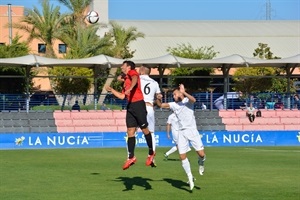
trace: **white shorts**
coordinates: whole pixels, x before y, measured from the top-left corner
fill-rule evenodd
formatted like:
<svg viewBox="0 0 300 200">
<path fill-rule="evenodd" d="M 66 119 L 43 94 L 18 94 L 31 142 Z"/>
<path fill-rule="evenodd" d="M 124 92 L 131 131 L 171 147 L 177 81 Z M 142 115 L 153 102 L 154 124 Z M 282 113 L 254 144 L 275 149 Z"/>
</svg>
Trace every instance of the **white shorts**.
<svg viewBox="0 0 300 200">
<path fill-rule="evenodd" d="M 152 106 L 148 106 L 146 105 L 147 112 L 147 116 L 148 128 L 150 132 L 154 133 L 155 129 L 155 121 L 154 108 Z"/>
<path fill-rule="evenodd" d="M 191 144 L 193 148 L 197 151 L 205 149 L 203 144 L 199 133 L 197 129 L 184 129 L 179 131 L 178 144 L 178 150 L 179 154 L 184 154 L 188 152 Z"/>
<path fill-rule="evenodd" d="M 178 141 L 179 131 L 175 131 L 173 132 L 172 130 L 172 139 L 178 148 Z M 188 149 L 185 151 L 187 152 L 191 151 L 191 149 L 189 146 Z"/>
<path fill-rule="evenodd" d="M 177 146 L 178 144 L 178 135 L 179 135 L 178 131 L 174 131 L 170 132 L 172 133 L 172 139 Z"/>
</svg>

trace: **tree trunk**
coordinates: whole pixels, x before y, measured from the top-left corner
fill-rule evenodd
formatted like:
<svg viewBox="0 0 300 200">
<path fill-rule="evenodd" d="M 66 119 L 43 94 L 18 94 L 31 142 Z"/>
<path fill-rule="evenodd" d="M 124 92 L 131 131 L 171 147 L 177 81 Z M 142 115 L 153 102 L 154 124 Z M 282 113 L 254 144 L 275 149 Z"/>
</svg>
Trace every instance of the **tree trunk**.
<svg viewBox="0 0 300 200">
<path fill-rule="evenodd" d="M 117 69 L 119 68 L 110 68 L 109 75 L 109 76 L 106 81 L 102 89 L 99 99 L 99 105 L 103 105 L 102 104 L 104 101 L 106 97 L 107 93 L 106 89 L 105 88 L 106 85 L 109 85 L 110 86 L 116 75 Z"/>
</svg>

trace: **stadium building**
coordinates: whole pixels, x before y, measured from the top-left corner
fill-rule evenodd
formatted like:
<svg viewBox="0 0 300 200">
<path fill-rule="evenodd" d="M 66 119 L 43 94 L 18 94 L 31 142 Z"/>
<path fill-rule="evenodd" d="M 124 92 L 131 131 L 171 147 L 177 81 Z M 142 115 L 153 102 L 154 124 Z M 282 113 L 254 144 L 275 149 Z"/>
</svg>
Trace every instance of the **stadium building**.
<svg viewBox="0 0 300 200">
<path fill-rule="evenodd" d="M 133 59 L 142 59 L 153 58 L 166 55 L 168 47 L 175 47 L 179 44 L 191 44 L 194 48 L 214 46 L 214 50 L 218 52 L 217 59 L 235 54 L 251 58 L 254 50 L 258 47 L 258 43 L 268 44 L 275 56 L 283 58 L 291 57 L 300 54 L 300 21 L 274 21 L 270 20 L 252 21 L 158 21 L 115 20 L 125 28 L 133 26 L 145 34 L 145 38 L 140 38 L 130 44 L 130 50 L 136 50 Z M 16 149 L 26 148 L 30 149 L 43 148 L 73 148 L 124 147 L 125 134 L 113 134 L 126 132 L 125 117 L 127 113 L 122 110 L 101 110 L 92 109 L 79 112 L 58 110 L 53 111 L 37 112 L 26 110 L 26 112 L 3 112 L 0 116 L 1 125 L 0 132 L 0 149 Z M 289 96 L 285 98 L 288 103 L 287 109 L 271 109 L 264 107 L 261 115 L 252 122 L 245 116 L 245 109 L 212 109 L 212 90 L 206 97 L 209 109 L 205 110 L 196 109 L 195 114 L 198 129 L 202 135 L 205 146 L 299 146 L 300 140 L 299 123 L 300 113 L 298 109 L 290 107 Z M 13 22 L 17 22 L 24 14 L 24 6 L 11 6 L 11 12 L 8 13 L 9 5 L 0 6 L 0 43 L 9 44 L 11 38 L 18 34 L 23 36 L 22 41 L 27 39 L 26 34 L 9 29 L 7 25 L 10 15 Z M 171 112 L 158 109 L 156 113 L 156 128 L 157 142 L 160 147 L 174 145 L 166 137 L 166 118 Z M 98 33 L 101 38 L 109 29 L 108 0 L 96 0 L 91 6 L 90 10 L 96 10 L 100 15 L 100 28 Z M 35 40 L 31 43 L 32 54 L 44 55 L 42 42 Z M 62 57 L 64 48 L 60 41 L 56 41 L 54 46 L 58 57 Z M 136 141 L 138 147 L 145 147 L 146 143 L 143 136 L 139 134 Z M 299 78 L 299 70 L 293 72 Z M 265 104 L 276 102 L 272 101 Z"/>
<path fill-rule="evenodd" d="M 232 20 L 228 21 L 205 21 L 199 20 L 193 21 L 161 20 L 157 21 L 147 20 L 114 20 L 119 24 L 125 28 L 136 27 L 138 31 L 145 34 L 145 38 L 139 38 L 130 44 L 130 49 L 135 51 L 133 59 L 143 59 L 159 57 L 168 54 L 167 49 L 176 47 L 181 44 L 189 44 L 194 48 L 209 47 L 213 47 L 214 51 L 218 52 L 217 58 L 238 54 L 247 57 L 253 57 L 254 49 L 258 48 L 259 43 L 267 44 L 274 56 L 285 58 L 300 54 L 300 20 L 276 20 L 236 21 Z M 93 2 L 89 10 L 94 10 L 98 12 L 100 16 L 99 24 L 100 26 L 98 34 L 101 37 L 110 30 L 109 7 L 108 0 L 98 0 Z M 26 34 L 16 30 L 10 31 L 8 26 L 9 18 L 8 5 L 2 5 L 0 8 L 0 44 L 9 43 L 10 33 L 13 37 L 17 34 L 22 35 L 22 40 L 27 40 Z M 13 22 L 18 21 L 24 14 L 24 7 L 12 5 L 10 14 Z M 41 41 L 34 40 L 31 44 L 31 49 L 33 54 L 43 55 L 44 46 Z M 66 45 L 56 40 L 54 47 L 55 52 L 58 57 L 62 57 L 67 50 Z M 293 73 L 295 75 L 300 74 L 298 67 Z M 216 69 L 215 74 L 222 74 Z M 168 75 L 168 69 L 164 72 Z M 232 74 L 234 69 L 229 72 Z"/>
<path fill-rule="evenodd" d="M 216 20 L 204 21 L 200 20 L 194 21 L 185 20 L 181 21 L 173 20 L 161 20 L 157 21 L 141 20 L 115 20 L 125 28 L 132 27 L 136 27 L 138 31 L 145 34 L 145 38 L 140 38 L 136 41 L 130 44 L 131 49 L 136 51 L 133 59 L 141 59 L 157 57 L 167 54 L 167 47 L 175 47 L 179 44 L 190 44 L 196 48 L 205 46 L 209 47 L 214 46 L 215 51 L 219 52 L 218 57 L 225 57 L 233 54 L 237 54 L 249 57 L 253 56 L 254 49 L 258 47 L 258 43 L 268 44 L 274 54 L 281 58 L 293 56 L 300 53 L 300 20 L 275 20 L 237 21 L 233 20 L 227 21 L 214 21 Z M 108 0 L 96 0 L 92 6 L 92 9 L 100 13 L 100 18 L 99 23 L 102 24 L 102 33 L 109 30 L 108 5 Z"/>
<path fill-rule="evenodd" d="M 283 58 L 293 56 L 300 53 L 300 20 L 266 20 L 246 21 L 248 20 L 238 21 L 233 20 L 227 21 L 214 21 L 216 20 L 204 21 L 199 20 L 193 21 L 161 20 L 157 21 L 147 20 L 116 20 L 116 22 L 125 28 L 132 27 L 136 27 L 138 31 L 145 34 L 145 38 L 140 38 L 130 44 L 130 48 L 136 51 L 133 59 L 142 59 L 158 57 L 167 54 L 167 47 L 175 47 L 179 44 L 190 44 L 195 48 L 207 46 L 208 47 L 213 46 L 215 51 L 219 52 L 217 57 L 225 57 L 233 54 L 237 54 L 248 57 L 252 57 L 254 49 L 258 47 L 258 43 L 268 44 L 275 56 Z M 96 0 L 91 6 L 91 10 L 97 11 L 100 14 L 99 25 L 100 23 L 99 36 L 109 31 L 109 17 L 108 0 Z M 8 25 L 9 19 L 8 5 L 0 5 L 0 44 L 9 43 L 10 33 Z M 11 5 L 11 16 L 13 22 L 17 22 L 24 14 L 24 6 Z M 43 53 L 38 50 L 39 42 L 36 41 L 31 45 L 32 53 Z M 12 36 L 19 34 L 23 34 L 18 30 L 12 30 Z M 57 44 L 56 52 L 59 56 L 59 47 Z M 25 33 L 21 39 L 26 39 Z"/>
</svg>

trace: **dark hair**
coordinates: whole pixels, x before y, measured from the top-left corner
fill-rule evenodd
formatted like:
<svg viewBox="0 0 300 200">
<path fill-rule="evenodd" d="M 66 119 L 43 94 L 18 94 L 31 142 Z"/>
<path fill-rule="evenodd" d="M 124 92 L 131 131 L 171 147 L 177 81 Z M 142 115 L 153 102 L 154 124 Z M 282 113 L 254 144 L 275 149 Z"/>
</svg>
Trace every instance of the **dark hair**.
<svg viewBox="0 0 300 200">
<path fill-rule="evenodd" d="M 124 64 L 128 64 L 126 65 L 130 66 L 131 70 L 135 69 L 135 63 L 132 61 L 127 60 L 122 63 Z"/>
</svg>

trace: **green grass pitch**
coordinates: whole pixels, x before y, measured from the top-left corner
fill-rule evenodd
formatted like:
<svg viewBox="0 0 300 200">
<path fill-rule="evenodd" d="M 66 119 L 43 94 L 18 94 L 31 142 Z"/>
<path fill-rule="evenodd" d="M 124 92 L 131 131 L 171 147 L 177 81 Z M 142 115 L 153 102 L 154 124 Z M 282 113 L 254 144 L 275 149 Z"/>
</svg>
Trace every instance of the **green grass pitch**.
<svg viewBox="0 0 300 200">
<path fill-rule="evenodd" d="M 115 200 L 124 199 L 151 200 L 166 199 L 179 200 L 184 199 L 213 200 L 300 200 L 300 146 L 295 147 L 206 147 L 207 157 L 204 176 L 200 176 L 198 172 L 197 157 L 194 152 L 189 152 L 188 156 L 191 164 L 193 174 L 196 178 L 194 191 L 189 193 L 189 187 L 186 183 L 187 179 L 179 160 L 177 152 L 171 155 L 169 161 L 164 161 L 163 154 L 168 148 L 158 147 L 156 159 L 157 169 L 145 166 L 147 148 L 136 148 L 137 163 L 124 172 L 121 167 L 126 158 L 126 148 L 66 149 L 28 150 L 0 150 L 0 200 L 7 200 Z"/>
</svg>

